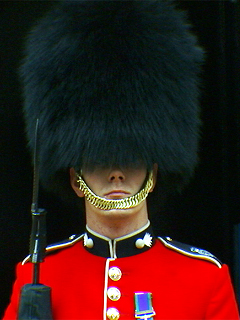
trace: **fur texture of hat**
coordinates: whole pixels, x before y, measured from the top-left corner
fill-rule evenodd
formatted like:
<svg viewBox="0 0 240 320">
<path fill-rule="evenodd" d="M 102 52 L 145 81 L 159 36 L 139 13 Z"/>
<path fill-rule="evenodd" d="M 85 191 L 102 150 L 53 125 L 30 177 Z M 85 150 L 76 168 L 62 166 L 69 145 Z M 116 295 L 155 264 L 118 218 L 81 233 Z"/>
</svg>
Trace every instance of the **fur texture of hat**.
<svg viewBox="0 0 240 320">
<path fill-rule="evenodd" d="M 199 75 L 203 58 L 202 49 L 198 47 L 196 39 L 191 33 L 184 13 L 177 10 L 171 1 L 138 1 L 81 1 L 62 1 L 36 25 L 28 36 L 25 56 L 21 69 L 21 76 L 24 86 L 24 111 L 30 148 L 33 148 L 36 118 L 39 118 L 40 149 L 40 174 L 45 185 L 60 172 L 72 167 L 80 168 L 85 165 L 92 169 L 95 165 L 108 166 L 129 166 L 141 161 L 149 168 L 156 162 L 161 176 L 175 176 L 176 187 L 190 177 L 196 165 L 200 123 L 199 116 Z"/>
</svg>

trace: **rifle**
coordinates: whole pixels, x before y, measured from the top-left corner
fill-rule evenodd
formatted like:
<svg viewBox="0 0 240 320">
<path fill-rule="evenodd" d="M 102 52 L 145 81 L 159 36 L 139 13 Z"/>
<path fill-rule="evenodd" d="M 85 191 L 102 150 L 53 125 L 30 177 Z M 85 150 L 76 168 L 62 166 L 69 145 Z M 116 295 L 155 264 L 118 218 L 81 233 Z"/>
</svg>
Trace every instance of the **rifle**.
<svg viewBox="0 0 240 320">
<path fill-rule="evenodd" d="M 32 220 L 32 225 L 30 239 L 30 258 L 33 265 L 33 276 L 31 284 L 27 284 L 22 287 L 21 292 L 18 314 L 18 320 L 52 320 L 51 299 L 51 288 L 40 283 L 40 264 L 44 261 L 46 245 L 46 210 L 38 208 L 39 179 L 39 163 L 38 136 L 39 118 L 36 122 L 35 132 L 34 161 L 33 195 L 31 208 Z"/>
</svg>

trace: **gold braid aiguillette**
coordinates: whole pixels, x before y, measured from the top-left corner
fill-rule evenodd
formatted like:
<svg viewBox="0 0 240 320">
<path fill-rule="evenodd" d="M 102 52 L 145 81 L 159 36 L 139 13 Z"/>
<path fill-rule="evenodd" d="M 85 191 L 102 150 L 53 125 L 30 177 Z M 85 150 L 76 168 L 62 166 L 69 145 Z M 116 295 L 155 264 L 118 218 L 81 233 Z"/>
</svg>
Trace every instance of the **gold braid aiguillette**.
<svg viewBox="0 0 240 320">
<path fill-rule="evenodd" d="M 148 179 L 144 188 L 142 189 L 136 194 L 132 196 L 121 199 L 108 199 L 98 196 L 88 187 L 86 183 L 80 175 L 77 175 L 77 181 L 79 184 L 79 189 L 84 193 L 86 200 L 90 202 L 91 204 L 97 208 L 104 210 L 121 209 L 127 209 L 135 207 L 145 200 L 148 195 L 148 194 L 153 186 L 153 174 L 152 170 L 149 174 L 149 175 Z"/>
</svg>

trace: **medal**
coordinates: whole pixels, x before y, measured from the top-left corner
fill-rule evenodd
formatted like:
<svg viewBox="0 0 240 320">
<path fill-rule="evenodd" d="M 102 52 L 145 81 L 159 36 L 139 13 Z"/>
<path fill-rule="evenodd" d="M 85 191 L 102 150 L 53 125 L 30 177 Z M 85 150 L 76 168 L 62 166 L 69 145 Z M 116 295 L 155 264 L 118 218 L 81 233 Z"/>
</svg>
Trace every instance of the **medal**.
<svg viewBox="0 0 240 320">
<path fill-rule="evenodd" d="M 148 319 L 153 320 L 153 316 L 156 314 L 152 306 L 152 293 L 148 292 L 144 293 L 142 292 L 138 292 L 140 293 L 135 293 L 135 318 L 138 319 L 142 319 L 146 320 Z"/>
</svg>

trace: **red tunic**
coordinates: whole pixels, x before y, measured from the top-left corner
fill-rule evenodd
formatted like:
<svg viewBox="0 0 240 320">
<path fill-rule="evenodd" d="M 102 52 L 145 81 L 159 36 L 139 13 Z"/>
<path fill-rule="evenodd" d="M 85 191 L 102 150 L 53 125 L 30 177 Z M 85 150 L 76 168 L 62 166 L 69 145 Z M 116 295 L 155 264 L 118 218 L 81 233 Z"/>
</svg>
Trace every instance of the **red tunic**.
<svg viewBox="0 0 240 320">
<path fill-rule="evenodd" d="M 151 248 L 139 254 L 125 257 L 108 259 L 91 253 L 84 246 L 84 240 L 75 241 L 66 248 L 58 250 L 47 256 L 41 268 L 41 283 L 50 286 L 52 290 L 52 301 L 53 319 L 58 320 L 74 320 L 78 319 L 85 320 L 93 320 L 108 319 L 106 315 L 108 308 L 117 308 L 121 320 L 135 320 L 134 294 L 138 292 L 151 292 L 153 308 L 156 314 L 153 320 L 201 320 L 205 319 L 238 320 L 239 316 L 236 302 L 227 266 L 223 265 L 218 266 L 214 263 L 197 258 L 193 258 L 166 246 L 163 240 L 157 239 Z M 17 279 L 14 285 L 11 302 L 5 313 L 4 320 L 16 319 L 19 299 L 19 291 L 24 284 L 31 282 L 32 264 L 27 262 L 26 264 L 17 266 Z M 112 280 L 109 275 L 109 271 L 113 267 L 117 267 L 121 272 L 120 279 Z M 117 300 L 113 301 L 108 297 L 109 289 L 113 287 L 113 292 L 118 292 Z"/>
</svg>

